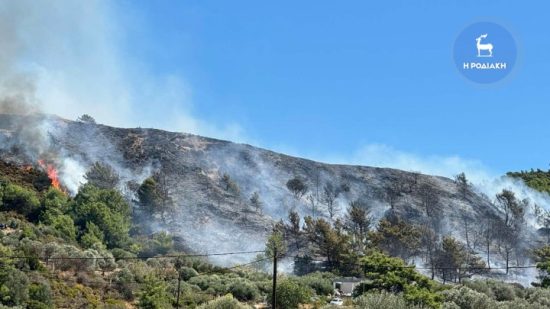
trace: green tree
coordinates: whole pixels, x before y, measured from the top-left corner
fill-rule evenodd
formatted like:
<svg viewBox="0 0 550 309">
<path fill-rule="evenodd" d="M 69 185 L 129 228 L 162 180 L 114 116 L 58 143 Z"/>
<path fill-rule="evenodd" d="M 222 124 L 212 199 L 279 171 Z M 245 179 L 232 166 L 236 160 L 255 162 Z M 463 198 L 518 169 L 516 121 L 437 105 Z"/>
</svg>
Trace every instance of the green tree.
<svg viewBox="0 0 550 309">
<path fill-rule="evenodd" d="M 268 258 L 272 260 L 275 255 L 275 251 L 277 255 L 277 257 L 283 256 L 286 252 L 287 248 L 282 232 L 279 230 L 275 229 L 272 233 L 268 238 L 266 245 L 265 253 Z"/>
<path fill-rule="evenodd" d="M 287 181 L 286 185 L 287 189 L 291 192 L 296 199 L 300 199 L 307 191 L 308 190 L 308 186 L 307 186 L 302 178 L 298 177 L 295 177 Z"/>
<path fill-rule="evenodd" d="M 32 283 L 29 287 L 29 308 L 52 308 L 52 294 L 50 286 L 46 283 Z"/>
<path fill-rule="evenodd" d="M 276 294 L 277 308 L 282 309 L 293 309 L 298 308 L 300 304 L 305 304 L 309 302 L 311 297 L 314 294 L 312 289 L 305 285 L 300 283 L 297 279 L 287 278 L 279 283 L 276 288 Z M 268 294 L 268 303 L 272 302 L 271 301 L 271 294 Z"/>
<path fill-rule="evenodd" d="M 44 224 L 51 226 L 64 238 L 68 240 L 75 240 L 76 236 L 76 228 L 73 220 L 70 216 L 66 214 L 69 210 L 70 205 L 69 198 L 66 194 L 55 188 L 51 187 L 45 194 L 42 203 L 42 208 L 40 216 L 40 221 Z"/>
<path fill-rule="evenodd" d="M 507 176 L 521 179 L 530 187 L 542 192 L 546 192 L 550 193 L 550 170 L 545 171 L 538 169 L 537 170 L 531 169 L 530 171 L 510 172 L 507 173 Z"/>
<path fill-rule="evenodd" d="M 110 165 L 103 163 L 99 162 L 95 162 L 86 173 L 84 177 L 87 181 L 87 183 L 95 186 L 102 189 L 111 189 L 116 188 L 120 181 L 120 177 L 116 172 Z"/>
<path fill-rule="evenodd" d="M 304 219 L 305 223 L 304 232 L 311 244 L 314 253 L 325 258 L 328 269 L 333 269 L 338 268 L 343 265 L 346 258 L 350 252 L 349 244 L 350 240 L 348 235 L 344 233 L 343 226 L 338 219 L 335 223 L 335 229 L 331 226 L 332 225 L 322 218 L 314 219 L 308 216 Z"/>
<path fill-rule="evenodd" d="M 35 192 L 31 190 L 12 183 L 8 183 L 3 186 L 2 203 L 2 210 L 15 211 L 32 219 L 39 209 L 40 205 L 40 201 L 37 196 Z"/>
<path fill-rule="evenodd" d="M 502 192 L 496 195 L 497 206 L 503 211 L 504 215 L 504 223 L 506 226 L 510 226 L 515 222 L 511 221 L 517 218 L 523 218 L 524 210 L 523 204 L 517 199 L 514 192 L 506 189 L 505 188 Z"/>
<path fill-rule="evenodd" d="M 165 173 L 157 173 L 152 177 L 147 178 L 140 186 L 137 193 L 140 206 L 150 214 L 160 214 L 163 221 L 166 221 L 166 213 L 174 209 L 174 202 L 170 193 L 168 181 Z"/>
<path fill-rule="evenodd" d="M 76 225 L 80 228 L 81 231 L 85 231 L 88 223 L 92 223 L 98 227 L 104 234 L 105 238 L 105 243 L 108 248 L 120 247 L 125 245 L 129 238 L 128 234 L 130 226 L 130 207 L 121 194 L 115 190 L 100 189 L 92 185 L 87 184 L 81 187 L 72 204 L 71 213 Z"/>
<path fill-rule="evenodd" d="M 7 305 L 17 306 L 18 305 L 23 305 L 27 302 L 28 298 L 28 291 L 29 281 L 26 275 L 21 271 L 17 269 L 12 266 L 3 265 L 0 268 L 0 303 Z"/>
<path fill-rule="evenodd" d="M 66 213 L 69 209 L 69 198 L 66 194 L 55 188 L 50 187 L 44 196 L 43 203 L 43 211 L 55 211 L 60 214 Z"/>
<path fill-rule="evenodd" d="M 376 231 L 370 233 L 369 237 L 375 246 L 393 256 L 397 256 L 407 260 L 414 256 L 419 252 L 420 246 L 420 231 L 418 227 L 412 225 L 397 217 L 390 217 L 392 218 L 383 219 L 379 221 Z"/>
<path fill-rule="evenodd" d="M 439 269 L 440 276 L 445 281 L 456 281 L 461 282 L 463 278 L 470 277 L 475 274 L 482 274 L 485 270 L 485 262 L 484 262 L 464 245 L 452 237 L 448 236 L 442 239 L 441 247 L 436 254 L 436 263 Z"/>
<path fill-rule="evenodd" d="M 80 243 L 86 248 L 90 248 L 97 244 L 101 246 L 103 245 L 105 236 L 104 235 L 104 234 L 98 226 L 92 222 L 86 222 L 86 226 L 84 234 L 82 235 L 80 239 Z"/>
<path fill-rule="evenodd" d="M 151 275 L 146 278 L 140 293 L 138 301 L 138 307 L 146 309 L 163 309 L 172 307 L 172 295 L 168 294 L 168 289 L 166 283 L 162 280 L 156 277 Z"/>
<path fill-rule="evenodd" d="M 141 184 L 137 192 L 138 199 L 139 205 L 149 213 L 153 214 L 161 211 L 161 199 L 157 183 L 153 177 L 149 177 Z"/>
<path fill-rule="evenodd" d="M 236 298 L 240 301 L 254 301 L 259 295 L 258 287 L 248 280 L 235 280 L 234 282 L 230 283 L 228 287 L 228 291 Z"/>
<path fill-rule="evenodd" d="M 542 247 L 534 250 L 535 258 L 537 262 L 536 266 L 539 271 L 539 275 L 538 278 L 541 282 L 533 283 L 536 286 L 540 286 L 545 288 L 550 287 L 550 245 L 546 245 Z"/>
<path fill-rule="evenodd" d="M 409 303 L 426 306 L 434 308 L 438 308 L 440 304 L 441 298 L 436 292 L 436 283 L 416 271 L 413 266 L 407 265 L 402 259 L 388 256 L 380 252 L 374 251 L 360 260 L 364 270 L 365 281 L 355 288 L 353 296 L 358 297 L 364 292 L 375 290 L 378 291 L 385 291 L 395 293 L 403 293 L 404 297 Z"/>
<path fill-rule="evenodd" d="M 77 232 L 73 219 L 68 215 L 63 214 L 59 214 L 54 211 L 49 210 L 44 213 L 42 221 L 43 223 L 52 227 L 65 239 L 70 241 L 75 240 Z"/>
<path fill-rule="evenodd" d="M 77 121 L 83 123 L 94 124 L 96 123 L 95 119 L 91 116 L 87 114 L 83 114 L 77 118 Z"/>
<path fill-rule="evenodd" d="M 465 199 L 470 190 L 470 184 L 464 172 L 462 172 L 455 176 L 455 182 L 458 188 L 458 190 L 462 198 Z"/>
<path fill-rule="evenodd" d="M 345 229 L 349 232 L 352 238 L 352 242 L 355 249 L 360 252 L 364 250 L 366 246 L 367 242 L 367 236 L 371 225 L 372 219 L 369 212 L 367 205 L 357 200 L 351 202 L 348 208 L 347 213 L 344 220 L 344 225 Z"/>
</svg>

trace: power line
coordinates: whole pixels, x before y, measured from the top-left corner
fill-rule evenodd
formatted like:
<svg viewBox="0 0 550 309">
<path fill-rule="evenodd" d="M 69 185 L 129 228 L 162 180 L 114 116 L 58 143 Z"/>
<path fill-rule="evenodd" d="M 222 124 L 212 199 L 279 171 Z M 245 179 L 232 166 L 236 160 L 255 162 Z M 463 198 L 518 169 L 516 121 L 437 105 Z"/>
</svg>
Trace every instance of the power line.
<svg viewBox="0 0 550 309">
<path fill-rule="evenodd" d="M 266 251 L 261 251 L 245 251 L 231 252 L 215 253 L 193 254 L 162 255 L 150 256 L 143 256 L 109 257 L 102 256 L 94 257 L 85 257 L 67 256 L 63 257 L 57 256 L 50 257 L 28 256 L 0 256 L 0 259 L 24 259 L 39 258 L 43 260 L 100 260 L 104 259 L 125 260 L 135 260 L 158 259 L 170 258 L 191 257 L 201 257 L 220 256 L 235 255 L 246 254 L 261 253 Z"/>
<path fill-rule="evenodd" d="M 391 270 L 394 269 L 406 269 L 429 270 L 495 270 L 518 269 L 524 269 L 537 268 L 537 265 L 526 265 L 522 266 L 516 265 L 517 266 L 499 267 L 443 267 L 439 266 L 429 267 L 418 267 L 415 265 L 405 265 L 401 266 L 387 265 L 377 265 L 369 268 L 374 270 L 379 269 Z M 364 268 L 368 265 L 357 263 L 333 263 L 338 266 L 342 265 L 347 266 L 356 266 Z M 325 263 L 328 261 L 324 260 L 306 259 L 310 262 L 316 262 Z M 295 258 L 304 258 L 297 255 L 293 256 L 288 257 Z"/>
</svg>

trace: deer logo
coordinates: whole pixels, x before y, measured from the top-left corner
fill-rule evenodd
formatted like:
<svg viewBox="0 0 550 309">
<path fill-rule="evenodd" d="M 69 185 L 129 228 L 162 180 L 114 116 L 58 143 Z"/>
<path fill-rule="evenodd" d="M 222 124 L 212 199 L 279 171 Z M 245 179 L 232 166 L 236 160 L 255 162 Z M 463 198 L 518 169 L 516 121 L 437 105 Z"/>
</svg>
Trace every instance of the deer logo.
<svg viewBox="0 0 550 309">
<path fill-rule="evenodd" d="M 489 34 L 483 34 L 476 38 L 477 46 L 477 57 L 492 57 L 493 55 L 493 45 L 490 43 L 481 43 L 482 39 L 486 39 L 488 35 Z M 482 51 L 488 51 L 488 53 L 482 53 Z"/>
</svg>

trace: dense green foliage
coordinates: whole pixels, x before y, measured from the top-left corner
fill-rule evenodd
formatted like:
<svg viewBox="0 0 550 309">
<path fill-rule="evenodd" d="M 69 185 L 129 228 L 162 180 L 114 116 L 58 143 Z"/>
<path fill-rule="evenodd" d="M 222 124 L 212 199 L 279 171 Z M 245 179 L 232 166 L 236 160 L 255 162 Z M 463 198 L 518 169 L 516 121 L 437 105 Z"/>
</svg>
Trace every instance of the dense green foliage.
<svg viewBox="0 0 550 309">
<path fill-rule="evenodd" d="M 508 176 L 521 179 L 530 187 L 537 190 L 542 192 L 546 192 L 550 193 L 550 171 L 544 171 L 539 169 L 535 170 L 531 169 L 533 170 L 528 171 L 512 172 L 508 172 L 507 175 Z"/>
<path fill-rule="evenodd" d="M 124 198 L 118 191 L 111 189 L 100 189 L 91 185 L 83 185 L 75 197 L 70 212 L 76 225 L 83 235 L 94 234 L 88 238 L 104 239 L 106 244 L 109 248 L 120 247 L 127 245 L 130 226 L 130 207 Z"/>
<path fill-rule="evenodd" d="M 354 296 L 359 296 L 365 291 L 384 291 L 398 293 L 403 293 L 405 299 L 411 303 L 436 308 L 440 305 L 440 296 L 436 293 L 437 287 L 435 282 L 420 274 L 411 266 L 404 263 L 404 261 L 398 258 L 391 257 L 379 252 L 373 252 L 362 259 L 365 278 L 365 282 L 361 283 L 354 291 Z"/>
<path fill-rule="evenodd" d="M 278 284 L 276 290 L 276 294 L 277 304 L 280 309 L 289 309 L 298 308 L 298 304 L 305 304 L 309 302 L 312 295 L 314 294 L 312 289 L 302 284 L 298 280 L 291 278 L 289 278 L 284 280 Z M 269 303 L 271 300 L 271 294 L 269 294 L 268 299 Z"/>
</svg>

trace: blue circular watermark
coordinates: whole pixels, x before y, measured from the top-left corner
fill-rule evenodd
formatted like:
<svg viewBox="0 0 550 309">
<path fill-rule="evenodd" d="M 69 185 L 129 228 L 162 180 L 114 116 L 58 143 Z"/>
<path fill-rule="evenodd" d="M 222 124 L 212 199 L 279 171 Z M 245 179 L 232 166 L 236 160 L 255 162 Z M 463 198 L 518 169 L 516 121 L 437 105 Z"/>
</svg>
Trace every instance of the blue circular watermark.
<svg viewBox="0 0 550 309">
<path fill-rule="evenodd" d="M 515 41 L 511 34 L 503 27 L 495 23 L 489 22 L 477 22 L 467 27 L 460 33 L 455 42 L 454 49 L 454 60 L 457 68 L 465 77 L 474 82 L 479 83 L 486 84 L 498 82 L 507 76 L 513 69 L 515 65 L 517 56 L 517 49 Z"/>
</svg>

